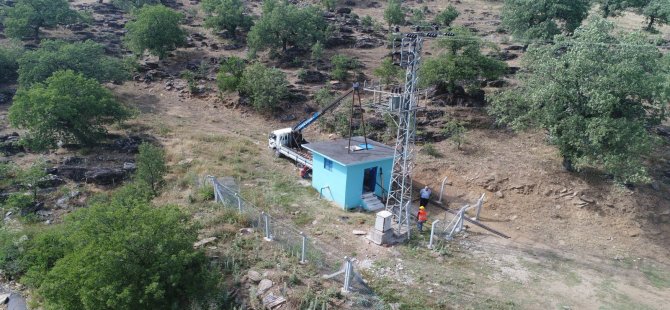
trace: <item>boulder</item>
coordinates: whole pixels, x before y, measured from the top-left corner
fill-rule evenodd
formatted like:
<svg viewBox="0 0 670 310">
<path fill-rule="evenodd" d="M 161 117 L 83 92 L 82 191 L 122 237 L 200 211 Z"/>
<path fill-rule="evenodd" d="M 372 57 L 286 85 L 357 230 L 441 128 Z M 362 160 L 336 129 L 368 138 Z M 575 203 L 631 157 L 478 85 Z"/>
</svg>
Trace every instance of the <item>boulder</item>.
<svg viewBox="0 0 670 310">
<path fill-rule="evenodd" d="M 273 286 L 273 282 L 271 280 L 267 279 L 262 279 L 258 285 L 256 296 L 258 296 L 262 295 L 266 292 Z"/>
<path fill-rule="evenodd" d="M 336 10 L 336 13 L 341 14 L 350 14 L 351 12 L 351 8 L 345 7 L 341 7 Z"/>
<path fill-rule="evenodd" d="M 339 36 L 333 36 L 326 40 L 325 44 L 324 44 L 326 48 L 331 48 L 343 46 L 349 46 L 354 45 L 357 41 L 355 37 L 354 36 L 346 35 L 343 35 Z"/>
<path fill-rule="evenodd" d="M 49 174 L 37 182 L 37 187 L 40 188 L 50 188 L 57 187 L 65 183 L 65 181 L 60 177 L 56 175 L 50 174 Z"/>
<path fill-rule="evenodd" d="M 304 82 L 307 83 L 321 83 L 325 82 L 328 78 L 328 76 L 324 74 L 319 71 L 311 70 L 307 70 L 302 73 L 299 78 Z"/>
<path fill-rule="evenodd" d="M 26 215 L 34 213 L 42 209 L 43 209 L 44 205 L 43 201 L 38 203 L 35 203 L 32 205 L 26 208 L 23 208 L 20 212 L 21 216 L 26 216 Z"/>
<path fill-rule="evenodd" d="M 59 166 L 58 168 L 57 166 L 58 175 L 60 176 L 71 180 L 77 182 L 83 181 L 85 179 L 85 175 L 88 171 L 88 169 L 84 167 L 74 166 Z"/>
<path fill-rule="evenodd" d="M 248 279 L 256 283 L 260 282 L 262 279 L 262 277 L 260 273 L 254 270 L 249 270 L 247 274 Z"/>
<path fill-rule="evenodd" d="M 128 162 L 124 162 L 123 167 L 123 169 L 127 171 L 131 171 L 131 172 L 136 170 L 136 164 L 134 163 Z"/>
<path fill-rule="evenodd" d="M 126 176 L 126 172 L 122 169 L 100 168 L 93 168 L 95 169 L 85 172 L 85 178 L 87 183 L 91 183 L 99 185 L 111 185 L 116 184 L 122 181 Z"/>
<path fill-rule="evenodd" d="M 81 157 L 75 156 L 70 156 L 63 158 L 62 163 L 63 165 L 67 165 L 71 166 L 80 165 L 84 163 L 85 161 L 85 159 Z"/>
<path fill-rule="evenodd" d="M 362 37 L 357 40 L 354 46 L 355 48 L 366 49 L 375 48 L 383 45 L 384 44 L 380 41 L 374 38 L 370 37 Z"/>
</svg>

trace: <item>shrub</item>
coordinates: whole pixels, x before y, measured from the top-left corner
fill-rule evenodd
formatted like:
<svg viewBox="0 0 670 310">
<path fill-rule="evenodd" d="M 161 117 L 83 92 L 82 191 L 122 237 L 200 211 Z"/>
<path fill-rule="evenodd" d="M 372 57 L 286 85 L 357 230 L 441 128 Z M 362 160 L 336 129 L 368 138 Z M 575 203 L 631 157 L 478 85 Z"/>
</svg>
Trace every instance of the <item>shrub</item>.
<svg viewBox="0 0 670 310">
<path fill-rule="evenodd" d="M 112 93 L 94 80 L 69 70 L 56 72 L 43 83 L 37 83 L 28 89 L 24 88 L 19 89 L 9 110 L 10 123 L 15 127 L 27 129 L 28 133 L 26 142 L 32 149 L 41 150 L 56 147 L 58 141 L 77 142 L 87 145 L 95 143 L 106 134 L 105 125 L 125 120 L 131 116 L 130 112 L 116 101 Z"/>
<path fill-rule="evenodd" d="M 125 27 L 128 31 L 126 35 L 125 40 L 129 49 L 137 54 L 141 54 L 146 50 L 162 59 L 166 56 L 169 51 L 173 50 L 182 45 L 185 41 L 186 33 L 180 26 L 182 15 L 173 10 L 161 5 L 154 6 L 145 6 L 141 8 L 133 13 L 133 20 L 127 23 Z"/>
<path fill-rule="evenodd" d="M 139 146 L 139 153 L 136 159 L 137 165 L 137 170 L 135 176 L 136 181 L 147 185 L 154 197 L 158 195 L 158 189 L 163 182 L 163 178 L 167 172 L 167 168 L 165 160 L 165 154 L 162 148 L 153 145 L 145 142 Z"/>
<path fill-rule="evenodd" d="M 54 27 L 59 24 L 68 24 L 73 23 L 81 18 L 79 14 L 70 8 L 67 0 L 18 0 L 13 6 L 5 8 L 4 12 L 5 18 L 3 22 L 5 28 L 5 34 L 10 37 L 20 39 L 31 37 L 39 40 L 39 30 L 44 27 Z"/>
<path fill-rule="evenodd" d="M 449 5 L 446 10 L 440 12 L 440 13 L 435 16 L 434 23 L 444 26 L 450 26 L 451 24 L 460 14 L 457 10 L 453 5 Z"/>
<path fill-rule="evenodd" d="M 237 28 L 248 30 L 253 23 L 250 17 L 245 14 L 245 7 L 241 0 L 204 0 L 201 5 L 206 14 L 204 26 L 218 30 L 225 30 L 234 37 Z"/>
<path fill-rule="evenodd" d="M 271 111 L 278 105 L 280 101 L 288 96 L 288 82 L 285 73 L 275 68 L 269 68 L 260 63 L 254 63 L 246 68 L 243 74 L 240 89 L 243 94 L 247 94 L 251 97 L 252 105 L 256 110 L 268 112 Z"/>
<path fill-rule="evenodd" d="M 235 56 L 231 56 L 223 61 L 220 66 L 217 75 L 217 86 L 221 92 L 227 92 L 238 91 L 246 65 L 243 59 Z"/>
<path fill-rule="evenodd" d="M 451 120 L 446 123 L 444 128 L 442 130 L 445 135 L 455 144 L 456 144 L 459 151 L 461 146 L 465 141 L 465 134 L 466 130 L 464 126 L 459 122 L 455 120 Z"/>
<path fill-rule="evenodd" d="M 40 43 L 40 47 L 36 50 L 26 52 L 19 60 L 19 81 L 22 86 L 29 86 L 35 83 L 44 81 L 56 71 L 65 70 L 72 70 L 88 78 L 92 78 L 100 82 L 120 82 L 129 78 L 129 75 L 123 64 L 117 59 L 105 55 L 104 46 L 89 40 L 82 42 L 69 43 L 59 40 L 45 40 Z"/>
</svg>

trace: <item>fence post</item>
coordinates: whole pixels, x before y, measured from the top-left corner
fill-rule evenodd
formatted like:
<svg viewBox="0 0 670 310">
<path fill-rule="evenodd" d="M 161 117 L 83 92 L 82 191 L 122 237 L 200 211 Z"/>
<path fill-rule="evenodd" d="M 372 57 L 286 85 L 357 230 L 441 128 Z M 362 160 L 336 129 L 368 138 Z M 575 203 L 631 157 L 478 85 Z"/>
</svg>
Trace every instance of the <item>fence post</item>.
<svg viewBox="0 0 670 310">
<path fill-rule="evenodd" d="M 303 264 L 307 263 L 306 262 L 306 252 L 307 238 L 302 231 L 300 234 L 302 238 L 302 242 L 301 257 L 300 263 Z"/>
<path fill-rule="evenodd" d="M 441 187 L 440 195 L 439 196 L 438 203 L 442 204 L 442 197 L 444 189 L 445 183 L 446 185 L 447 177 L 445 177 L 442 182 Z"/>
<path fill-rule="evenodd" d="M 432 223 L 431 228 L 431 230 L 429 242 L 428 249 L 433 249 L 433 243 L 434 233 L 436 225 L 439 221 L 440 220 L 436 220 Z"/>
<path fill-rule="evenodd" d="M 479 219 L 481 209 L 483 205 L 483 201 L 485 196 L 485 192 L 480 198 L 477 203 L 477 208 L 476 215 L 474 219 L 478 221 Z"/>
<path fill-rule="evenodd" d="M 235 197 L 237 198 L 238 204 L 238 213 L 241 214 L 242 214 L 242 208 L 241 199 L 238 194 L 239 193 L 234 193 Z"/>
<path fill-rule="evenodd" d="M 267 241 L 272 241 L 272 237 L 270 231 L 269 215 L 267 213 L 263 212 L 262 213 L 265 224 L 265 238 L 263 238 Z"/>
<path fill-rule="evenodd" d="M 342 290 L 345 294 L 350 292 L 350 281 L 352 274 L 352 265 L 350 260 L 346 255 L 345 257 L 345 274 L 344 285 Z"/>
</svg>

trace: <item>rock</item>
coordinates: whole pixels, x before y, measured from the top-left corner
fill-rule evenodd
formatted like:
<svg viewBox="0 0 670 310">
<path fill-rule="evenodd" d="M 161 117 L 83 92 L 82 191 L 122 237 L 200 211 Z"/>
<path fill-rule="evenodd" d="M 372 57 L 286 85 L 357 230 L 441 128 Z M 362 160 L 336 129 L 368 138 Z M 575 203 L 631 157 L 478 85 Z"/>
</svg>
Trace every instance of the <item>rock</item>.
<svg viewBox="0 0 670 310">
<path fill-rule="evenodd" d="M 520 67 L 512 66 L 506 67 L 505 74 L 509 75 L 513 75 L 517 73 L 520 69 Z"/>
<path fill-rule="evenodd" d="M 496 191 L 495 194 L 498 198 L 504 198 L 504 195 L 502 191 Z"/>
<path fill-rule="evenodd" d="M 26 208 L 23 208 L 20 212 L 21 216 L 26 216 L 26 215 L 34 213 L 40 210 L 44 207 L 44 202 L 34 203 L 33 205 Z"/>
<path fill-rule="evenodd" d="M 353 36 L 346 35 L 342 35 L 340 36 L 333 36 L 328 39 L 324 44 L 326 48 L 331 48 L 343 46 L 350 46 L 356 43 L 357 41 L 355 37 Z"/>
<path fill-rule="evenodd" d="M 77 182 L 83 181 L 88 170 L 87 168 L 82 167 L 60 166 L 58 168 L 57 166 L 58 175 L 71 180 Z"/>
<path fill-rule="evenodd" d="M 123 167 L 123 169 L 128 171 L 132 171 L 136 170 L 136 164 L 134 163 L 128 162 L 124 162 Z"/>
<path fill-rule="evenodd" d="M 652 189 L 654 189 L 656 191 L 660 191 L 660 186 L 658 182 L 657 181 L 653 181 L 651 184 Z"/>
<path fill-rule="evenodd" d="M 319 71 L 311 70 L 306 70 L 308 71 L 304 71 L 299 75 L 300 80 L 306 83 L 321 83 L 325 82 L 328 78 L 328 76 L 324 74 Z"/>
<path fill-rule="evenodd" d="M 137 153 L 139 146 L 142 142 L 149 140 L 136 135 L 132 135 L 125 138 L 114 139 L 113 143 L 112 148 L 122 152 L 129 153 Z"/>
<path fill-rule="evenodd" d="M 7 157 L 0 157 L 0 164 L 6 164 L 10 162 L 10 159 Z"/>
<path fill-rule="evenodd" d="M 271 280 L 267 279 L 262 279 L 258 285 L 256 296 L 260 296 L 264 294 L 266 292 L 273 286 L 273 282 Z"/>
<path fill-rule="evenodd" d="M 100 168 L 93 168 L 95 169 L 86 172 L 85 177 L 86 183 L 91 183 L 99 185 L 111 185 L 116 184 L 122 181 L 126 176 L 126 172 L 122 169 Z"/>
<path fill-rule="evenodd" d="M 595 199 L 592 198 L 585 195 L 580 195 L 579 198 L 581 200 L 588 203 L 595 203 Z"/>
<path fill-rule="evenodd" d="M 506 81 L 502 80 L 503 79 L 500 79 L 496 80 L 488 81 L 487 84 L 488 87 L 497 88 L 499 88 L 504 86 L 507 84 Z"/>
<path fill-rule="evenodd" d="M 667 137 L 670 137 L 670 126 L 667 126 L 661 125 L 657 127 L 656 128 L 656 133 L 659 135 Z"/>
<path fill-rule="evenodd" d="M 523 47 L 525 46 L 517 45 L 512 45 L 510 46 L 505 48 L 502 50 L 509 51 L 518 51 L 526 49 Z"/>
<path fill-rule="evenodd" d="M 341 7 L 343 8 L 338 8 L 336 11 L 336 13 L 341 14 L 350 14 L 351 12 L 351 8 Z"/>
<path fill-rule="evenodd" d="M 357 40 L 354 45 L 355 48 L 364 49 L 368 49 L 375 48 L 384 44 L 380 41 L 374 38 L 370 37 L 362 37 Z"/>
<path fill-rule="evenodd" d="M 79 165 L 84 163 L 85 159 L 81 157 L 75 156 L 68 156 L 63 159 L 62 162 L 63 165 Z"/>
<path fill-rule="evenodd" d="M 194 243 L 193 247 L 196 248 L 200 247 L 204 245 L 212 242 L 216 240 L 218 238 L 214 237 L 210 237 L 208 238 L 202 239 Z"/>
<path fill-rule="evenodd" d="M 0 294 L 0 305 L 4 305 L 4 304 L 8 303 L 10 294 Z"/>
<path fill-rule="evenodd" d="M 38 216 L 45 217 L 45 218 L 50 216 L 53 215 L 53 211 L 49 210 L 40 210 L 36 211 L 36 213 Z"/>
<path fill-rule="evenodd" d="M 50 174 L 40 179 L 37 183 L 37 187 L 42 188 L 51 188 L 59 186 L 65 183 L 65 181 L 60 177 L 56 175 Z"/>
<path fill-rule="evenodd" d="M 366 235 L 367 233 L 366 231 L 358 230 L 354 230 L 351 232 L 355 235 Z"/>
<path fill-rule="evenodd" d="M 195 159 L 191 158 L 188 158 L 184 159 L 178 162 L 178 165 L 182 166 L 186 166 L 190 165 L 193 161 Z"/>
<path fill-rule="evenodd" d="M 261 281 L 262 279 L 262 275 L 258 272 L 254 270 L 249 270 L 247 274 L 247 276 L 249 279 L 255 283 L 257 283 Z"/>
</svg>

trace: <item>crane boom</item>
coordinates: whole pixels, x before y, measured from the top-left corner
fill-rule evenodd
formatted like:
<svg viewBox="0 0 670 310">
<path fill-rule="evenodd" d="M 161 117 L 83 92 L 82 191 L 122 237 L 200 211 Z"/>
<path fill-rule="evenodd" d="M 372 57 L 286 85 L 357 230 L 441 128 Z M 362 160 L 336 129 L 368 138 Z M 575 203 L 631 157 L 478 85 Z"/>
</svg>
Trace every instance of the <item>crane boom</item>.
<svg viewBox="0 0 670 310">
<path fill-rule="evenodd" d="M 337 98 L 326 107 L 320 111 L 316 112 L 311 116 L 302 120 L 296 125 L 292 128 L 294 132 L 301 132 L 302 130 L 310 125 L 320 118 L 321 116 L 329 111 L 334 109 L 338 107 L 348 95 L 352 93 L 354 90 L 352 87 L 349 91 Z"/>
</svg>

